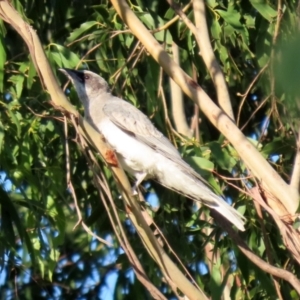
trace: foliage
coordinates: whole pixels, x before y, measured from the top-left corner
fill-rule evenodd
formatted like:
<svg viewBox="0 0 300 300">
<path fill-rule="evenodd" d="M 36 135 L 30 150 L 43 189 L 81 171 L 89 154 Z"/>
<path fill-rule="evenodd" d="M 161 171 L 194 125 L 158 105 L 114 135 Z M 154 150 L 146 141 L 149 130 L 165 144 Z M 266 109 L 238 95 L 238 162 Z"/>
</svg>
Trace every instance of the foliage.
<svg viewBox="0 0 300 300">
<path fill-rule="evenodd" d="M 136 278 L 126 256 L 122 250 L 114 233 L 85 157 L 76 142 L 77 134 L 70 123 L 66 132 L 62 113 L 52 106 L 40 80 L 24 43 L 13 28 L 1 21 L 0 34 L 0 165 L 1 240 L 0 245 L 2 298 L 46 299 L 88 299 L 93 298 L 110 299 L 150 299 L 149 292 Z M 108 80 L 114 94 L 131 102 L 151 118 L 154 124 L 177 145 L 184 158 L 202 175 L 206 178 L 218 193 L 223 193 L 247 219 L 247 231 L 239 234 L 252 251 L 269 264 L 297 275 L 300 271 L 299 264 L 287 248 L 278 227 L 269 212 L 259 209 L 247 191 L 258 184 L 254 178 L 246 178 L 249 173 L 237 152 L 200 112 L 200 137 L 191 139 L 179 138 L 166 120 L 173 117 L 170 109 L 164 112 L 164 98 L 170 108 L 171 95 L 167 76 L 126 26 L 109 1 L 42 1 L 14 0 L 13 5 L 37 31 L 54 72 L 59 68 L 87 68 L 100 74 Z M 295 153 L 298 104 L 297 72 L 291 77 L 289 73 L 292 63 L 299 64 L 296 53 L 285 43 L 297 33 L 298 19 L 295 1 L 282 1 L 282 17 L 276 13 L 281 1 L 222 1 L 206 0 L 206 15 L 213 49 L 226 79 L 237 124 L 285 180 L 289 182 Z M 288 282 L 264 272 L 238 249 L 234 240 L 216 223 L 211 222 L 207 209 L 194 210 L 190 201 L 152 182 L 145 185 L 145 198 L 158 197 L 158 208 L 145 207 L 167 240 L 164 248 L 175 262 L 177 256 L 204 292 L 213 299 L 298 299 L 297 291 Z M 216 90 L 201 56 L 194 36 L 183 21 L 171 22 L 176 14 L 166 1 L 144 1 L 130 2 L 130 7 L 168 52 L 172 53 L 172 41 L 180 47 L 180 66 L 199 83 L 212 99 L 216 99 Z M 100 169 L 105 175 L 130 242 L 153 284 L 169 299 L 174 299 L 175 294 L 162 278 L 162 274 L 145 249 L 136 230 L 128 219 L 115 182 L 108 168 L 104 166 Z M 110 242 L 112 246 L 106 246 L 88 234 L 80 225 L 74 228 L 78 220 L 68 180 L 69 174 L 84 220 L 94 233 Z M 185 110 L 188 124 L 192 122 L 195 112 L 193 103 L 186 99 Z M 68 87 L 66 92 L 81 113 L 82 109 L 73 88 Z M 71 169 L 66 168 L 67 146 L 70 154 Z M 193 10 L 190 6 L 185 13 L 193 21 Z M 112 276 L 116 277 L 116 286 L 106 288 L 112 281 Z M 65 84 L 65 78 L 57 74 L 61 84 Z"/>
</svg>

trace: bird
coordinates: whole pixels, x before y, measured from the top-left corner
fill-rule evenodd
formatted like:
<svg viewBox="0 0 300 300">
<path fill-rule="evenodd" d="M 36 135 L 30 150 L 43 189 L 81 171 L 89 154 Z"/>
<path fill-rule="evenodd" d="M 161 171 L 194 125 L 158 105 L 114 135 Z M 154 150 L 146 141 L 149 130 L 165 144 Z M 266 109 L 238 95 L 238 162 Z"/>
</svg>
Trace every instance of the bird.
<svg viewBox="0 0 300 300">
<path fill-rule="evenodd" d="M 195 201 L 199 201 L 211 209 L 215 210 L 223 216 L 240 230 L 244 231 L 245 217 L 227 203 L 224 199 L 213 192 L 206 180 L 199 175 L 192 167 L 183 160 L 180 154 L 170 141 L 157 129 L 146 115 L 133 105 L 123 99 L 113 96 L 106 80 L 94 72 L 87 70 L 75 70 L 63 68 L 59 69 L 73 84 L 80 100 L 84 108 L 84 116 L 88 123 L 93 126 L 96 130 L 102 134 L 105 140 L 114 150 L 123 169 L 136 179 L 134 187 L 138 187 L 143 180 L 149 179 L 153 179 L 167 188 Z"/>
</svg>

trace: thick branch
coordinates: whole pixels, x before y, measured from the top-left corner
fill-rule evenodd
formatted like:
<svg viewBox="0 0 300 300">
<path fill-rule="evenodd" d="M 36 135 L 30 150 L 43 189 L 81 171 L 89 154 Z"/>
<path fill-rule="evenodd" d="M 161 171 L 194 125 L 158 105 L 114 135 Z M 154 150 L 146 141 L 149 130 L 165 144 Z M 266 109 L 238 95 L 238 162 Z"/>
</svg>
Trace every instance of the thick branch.
<svg viewBox="0 0 300 300">
<path fill-rule="evenodd" d="M 110 0 L 118 13 L 134 34 L 138 38 L 153 57 L 163 68 L 166 73 L 180 86 L 184 93 L 190 97 L 194 102 L 198 104 L 200 108 L 216 128 L 230 141 L 253 174 L 262 182 L 263 186 L 281 201 L 289 213 L 293 215 L 298 207 L 298 193 L 287 185 L 283 180 L 262 156 L 255 147 L 248 140 L 225 113 L 217 106 L 214 103 L 201 87 L 180 68 L 170 57 L 165 50 L 161 46 L 131 10 L 125 0 Z"/>
<path fill-rule="evenodd" d="M 234 121 L 234 116 L 232 108 L 229 94 L 225 78 L 218 62 L 214 54 L 210 40 L 209 33 L 207 26 L 205 12 L 205 4 L 203 0 L 194 0 L 193 2 L 195 21 L 197 27 L 191 22 L 185 14 L 178 6 L 173 0 L 166 0 L 170 5 L 176 12 L 191 31 L 194 35 L 198 45 L 200 49 L 200 53 L 207 68 L 214 83 L 217 92 L 218 102 L 220 106 L 229 117 Z"/>
<path fill-rule="evenodd" d="M 208 69 L 210 74 L 212 78 L 217 92 L 218 102 L 220 106 L 227 114 L 234 121 L 234 116 L 231 103 L 228 88 L 225 79 L 224 75 L 216 58 L 211 44 L 208 27 L 207 26 L 205 10 L 205 0 L 194 0 L 193 2 L 195 23 L 197 28 L 196 35 L 197 42 L 200 48 L 201 54 L 203 58 L 205 64 Z"/>
<path fill-rule="evenodd" d="M 173 119 L 176 129 L 179 133 L 184 135 L 188 137 L 192 137 L 192 132 L 187 123 L 184 109 L 183 94 L 181 88 L 174 82 L 172 78 L 171 77 L 169 81 L 170 83 L 171 99 L 172 105 L 172 113 Z M 179 64 L 180 61 L 179 56 L 179 50 L 177 45 L 173 42 L 172 44 L 172 48 L 173 58 L 175 62 Z"/>
</svg>

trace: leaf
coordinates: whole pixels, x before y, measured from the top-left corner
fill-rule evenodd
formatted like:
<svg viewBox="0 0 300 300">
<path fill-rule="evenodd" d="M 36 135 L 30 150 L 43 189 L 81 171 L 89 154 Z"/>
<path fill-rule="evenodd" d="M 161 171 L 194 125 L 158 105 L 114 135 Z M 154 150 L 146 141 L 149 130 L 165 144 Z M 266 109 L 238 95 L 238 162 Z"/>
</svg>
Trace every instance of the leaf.
<svg viewBox="0 0 300 300">
<path fill-rule="evenodd" d="M 31 89 L 32 85 L 34 81 L 34 77 L 36 76 L 36 73 L 37 75 L 35 67 L 31 59 L 30 60 L 28 68 L 28 72 L 27 81 L 26 80 L 27 84 L 26 85 L 27 89 Z"/>
<path fill-rule="evenodd" d="M 261 153 L 265 155 L 266 157 L 277 153 L 289 153 L 291 150 L 293 146 L 293 142 L 292 140 L 286 141 L 288 140 L 284 140 L 280 137 L 276 138 L 275 138 L 269 143 L 268 143 L 262 147 Z"/>
<path fill-rule="evenodd" d="M 165 14 L 164 17 L 166 20 L 169 20 L 173 18 L 175 13 L 173 9 L 172 8 L 168 8 L 168 9 Z"/>
<path fill-rule="evenodd" d="M 189 158 L 195 163 L 193 164 L 195 164 L 201 169 L 207 170 L 211 172 L 214 168 L 214 166 L 213 162 L 209 161 L 209 160 L 202 157 L 197 156 L 193 156 Z"/>
<path fill-rule="evenodd" d="M 221 270 L 220 257 L 217 262 L 216 260 L 214 263 L 210 274 L 211 276 L 209 284 L 211 292 L 212 299 L 222 299 L 219 297 L 221 297 L 223 290 L 221 274 Z"/>
<path fill-rule="evenodd" d="M 227 11 L 223 10 L 220 10 L 218 9 L 214 11 L 218 12 L 223 19 L 234 28 L 237 30 L 244 30 L 244 28 L 240 21 L 241 17 L 241 15 L 238 11 L 234 9 L 232 5 L 230 5 Z"/>
<path fill-rule="evenodd" d="M 17 230 L 21 240 L 23 241 L 27 248 L 31 258 L 33 266 L 34 264 L 35 266 L 35 256 L 33 246 L 31 242 L 30 238 L 26 230 L 26 228 L 24 228 L 24 224 L 20 218 L 14 205 L 7 193 L 2 189 L 1 184 L 0 187 L 0 200 L 1 210 L 2 214 L 6 215 L 2 215 L 2 225 L 5 226 L 4 223 L 6 219 L 6 225 L 12 224 L 10 226 L 5 228 L 4 230 L 9 230 L 11 233 L 6 232 L 6 236 L 7 238 L 11 237 L 12 238 L 11 243 L 12 246 L 17 247 L 15 244 L 15 234 L 13 230 L 12 223 L 13 222 Z M 3 217 L 5 217 L 4 221 Z"/>
<path fill-rule="evenodd" d="M 217 1 L 215 0 L 207 0 L 206 3 L 209 7 L 213 9 L 214 8 L 219 5 Z"/>
<path fill-rule="evenodd" d="M 16 93 L 16 98 L 20 98 L 23 90 L 24 76 L 23 74 L 18 74 L 20 75 L 13 75 L 9 78 L 9 82 L 10 81 L 14 84 Z"/>
<path fill-rule="evenodd" d="M 50 54 L 52 58 L 56 63 L 59 67 L 74 68 L 75 68 L 80 61 L 80 59 L 76 53 L 72 52 L 67 48 L 57 44 L 53 44 L 51 45 L 55 47 L 55 50 L 50 52 L 52 54 Z"/>
<path fill-rule="evenodd" d="M 50 281 L 52 281 L 53 273 L 53 272 L 57 265 L 57 262 L 59 258 L 59 251 L 56 251 L 58 250 L 52 248 L 50 251 L 50 254 L 48 262 L 48 274 Z"/>
<path fill-rule="evenodd" d="M 67 38 L 66 43 L 70 43 L 76 40 L 77 39 L 86 32 L 94 26 L 100 24 L 96 21 L 88 21 L 80 25 L 80 27 L 76 29 L 72 32 L 71 33 L 69 37 Z"/>
<path fill-rule="evenodd" d="M 20 137 L 21 133 L 21 125 L 18 118 L 18 112 L 14 112 L 13 110 L 13 106 L 11 105 L 10 104 L 7 111 L 9 116 L 10 116 L 12 123 L 16 125 L 17 130 L 17 134 L 16 134 L 18 138 Z"/>
<path fill-rule="evenodd" d="M 237 162 L 237 158 L 234 158 L 233 156 L 229 154 L 227 149 L 226 148 L 222 148 L 218 142 L 212 142 L 208 144 L 212 152 L 212 156 L 216 161 L 216 162 L 222 169 L 227 170 L 230 172 L 231 172 L 233 168 L 236 164 Z"/>
<path fill-rule="evenodd" d="M 158 41 L 163 42 L 169 45 L 171 45 L 173 40 L 171 35 L 169 31 L 170 30 L 162 30 L 164 31 L 160 31 L 154 34 L 154 36 Z"/>
<path fill-rule="evenodd" d="M 277 15 L 277 11 L 272 8 L 268 3 L 266 0 L 250 0 L 250 2 L 255 9 L 267 20 L 270 22 L 274 21 L 273 20 Z"/>
<path fill-rule="evenodd" d="M 228 9 L 227 11 L 223 10 L 216 10 L 225 21 L 228 24 L 224 26 L 224 30 L 225 36 L 226 37 L 230 39 L 234 46 L 238 40 L 234 34 L 234 33 L 239 34 L 239 35 L 242 39 L 241 47 L 246 50 L 250 52 L 251 52 L 248 46 L 249 44 L 249 34 L 247 29 L 241 22 L 242 17 L 241 13 L 237 10 L 235 9 L 233 5 L 229 5 Z M 224 63 L 224 60 L 221 61 Z"/>
<path fill-rule="evenodd" d="M 212 36 L 215 40 L 219 40 L 221 36 L 222 32 L 222 28 L 221 28 L 220 24 L 216 18 L 213 18 L 211 25 L 210 31 L 211 31 Z"/>
</svg>

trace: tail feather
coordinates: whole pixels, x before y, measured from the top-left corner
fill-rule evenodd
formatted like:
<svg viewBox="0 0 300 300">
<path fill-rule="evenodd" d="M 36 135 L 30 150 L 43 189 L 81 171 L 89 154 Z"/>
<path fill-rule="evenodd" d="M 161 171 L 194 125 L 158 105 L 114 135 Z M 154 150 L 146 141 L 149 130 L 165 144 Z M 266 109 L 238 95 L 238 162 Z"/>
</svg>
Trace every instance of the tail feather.
<svg viewBox="0 0 300 300">
<path fill-rule="evenodd" d="M 156 173 L 156 179 L 160 184 L 185 196 L 191 199 L 202 203 L 210 208 L 215 210 L 225 217 L 230 222 L 236 226 L 239 230 L 243 231 L 245 230 L 244 225 L 245 217 L 228 204 L 219 196 L 214 193 L 208 183 L 186 163 L 182 160 L 177 158 L 173 158 L 168 161 L 163 160 L 160 164 L 159 172 Z"/>
<path fill-rule="evenodd" d="M 212 209 L 216 210 L 218 212 L 223 216 L 230 222 L 236 226 L 240 231 L 246 231 L 244 226 L 246 218 L 235 209 L 231 206 L 223 199 L 212 192 L 209 188 L 205 186 L 201 183 L 200 187 L 201 193 L 200 192 L 196 194 L 194 193 L 187 192 L 187 190 L 183 191 L 182 189 L 178 189 L 167 185 L 161 182 L 160 183 L 164 186 L 184 196 L 193 200 L 201 203 Z"/>
<path fill-rule="evenodd" d="M 210 193 L 205 193 L 204 192 L 205 196 L 200 198 L 196 198 L 195 195 L 193 195 L 185 194 L 185 196 L 194 200 L 202 203 L 212 209 L 213 209 L 219 213 L 230 222 L 236 226 L 239 230 L 244 231 L 245 231 L 245 227 L 244 226 L 246 218 L 234 208 L 228 204 L 225 200 L 215 194 L 211 191 L 208 192 Z"/>
<path fill-rule="evenodd" d="M 229 221 L 236 226 L 239 230 L 244 231 L 245 231 L 245 226 L 244 228 L 245 221 L 245 217 L 238 212 L 238 211 L 221 199 L 220 198 L 216 206 L 211 206 L 211 207 L 222 215 Z M 222 200 L 223 202 L 223 203 L 221 202 Z"/>
</svg>

